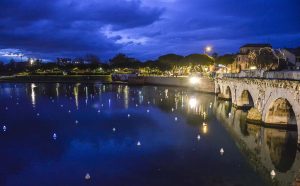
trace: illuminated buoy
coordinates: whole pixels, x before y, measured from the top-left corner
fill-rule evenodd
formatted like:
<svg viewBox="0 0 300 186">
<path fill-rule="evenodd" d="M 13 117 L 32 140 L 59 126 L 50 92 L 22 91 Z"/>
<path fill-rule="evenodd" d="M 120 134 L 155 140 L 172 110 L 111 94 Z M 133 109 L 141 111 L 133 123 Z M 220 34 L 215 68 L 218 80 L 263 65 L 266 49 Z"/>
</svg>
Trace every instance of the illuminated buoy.
<svg viewBox="0 0 300 186">
<path fill-rule="evenodd" d="M 114 133 L 116 130 L 116 128 L 111 129 L 113 130 Z"/>
<path fill-rule="evenodd" d="M 201 138 L 200 134 L 198 134 L 197 137 L 198 140 L 202 139 Z"/>
<path fill-rule="evenodd" d="M 151 112 L 149 111 L 151 110 L 147 109 L 147 113 Z"/>
<path fill-rule="evenodd" d="M 179 119 L 176 117 L 173 119 L 176 121 Z"/>
<path fill-rule="evenodd" d="M 63 105 L 59 105 L 62 107 L 63 107 Z"/>
<path fill-rule="evenodd" d="M 276 175 L 276 173 L 273 169 L 270 173 L 270 174 L 273 179 Z"/>
<path fill-rule="evenodd" d="M 223 155 L 224 153 L 224 149 L 222 147 L 220 150 L 220 154 Z"/>
<path fill-rule="evenodd" d="M 71 110 L 69 110 L 68 113 L 71 113 Z"/>
<path fill-rule="evenodd" d="M 85 178 L 86 180 L 90 180 L 91 178 L 90 174 L 88 173 L 86 173 Z"/>
<path fill-rule="evenodd" d="M 99 110 L 96 112 L 100 113 L 102 111 Z"/>
<path fill-rule="evenodd" d="M 8 107 L 5 107 L 5 110 L 8 110 Z"/>
<path fill-rule="evenodd" d="M 104 107 L 104 104 L 101 104 L 102 107 Z"/>
<path fill-rule="evenodd" d="M 128 118 L 130 118 L 130 116 L 132 115 L 128 114 Z"/>
<path fill-rule="evenodd" d="M 136 104 L 136 107 L 138 107 L 138 104 Z"/>
<path fill-rule="evenodd" d="M 77 120 L 74 122 L 77 124 L 80 122 Z"/>
<path fill-rule="evenodd" d="M 56 140 L 57 136 L 57 134 L 55 132 L 53 135 L 53 139 Z"/>
<path fill-rule="evenodd" d="M 37 112 L 37 116 L 40 116 L 39 112 L 38 114 Z"/>
<path fill-rule="evenodd" d="M 5 133 L 6 129 L 7 129 L 5 125 L 3 126 L 3 130 Z"/>
<path fill-rule="evenodd" d="M 139 140 L 137 143 L 137 146 L 141 146 L 141 142 Z"/>
</svg>

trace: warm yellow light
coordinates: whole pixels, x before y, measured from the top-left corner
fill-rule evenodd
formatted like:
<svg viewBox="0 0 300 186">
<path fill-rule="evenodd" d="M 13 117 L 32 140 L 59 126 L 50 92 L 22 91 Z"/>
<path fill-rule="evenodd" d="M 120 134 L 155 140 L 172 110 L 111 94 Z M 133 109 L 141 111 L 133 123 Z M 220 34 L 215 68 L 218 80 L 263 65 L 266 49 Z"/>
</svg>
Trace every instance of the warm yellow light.
<svg viewBox="0 0 300 186">
<path fill-rule="evenodd" d="M 211 46 L 207 46 L 205 49 L 206 52 L 211 52 L 212 51 L 212 47 Z"/>
<path fill-rule="evenodd" d="M 34 60 L 32 59 L 30 59 L 30 65 L 33 65 L 34 64 Z"/>
<path fill-rule="evenodd" d="M 256 70 L 258 68 L 256 66 L 252 66 L 251 65 L 250 70 Z"/>
<path fill-rule="evenodd" d="M 195 98 L 191 98 L 189 101 L 189 105 L 192 109 L 196 107 L 198 103 L 197 99 Z"/>
<path fill-rule="evenodd" d="M 200 79 L 199 78 L 194 76 L 195 77 L 191 77 L 190 79 L 190 83 L 194 85 L 199 83 L 200 81 Z"/>
<path fill-rule="evenodd" d="M 207 125 L 203 125 L 203 132 L 205 135 L 208 131 L 208 126 Z"/>
</svg>

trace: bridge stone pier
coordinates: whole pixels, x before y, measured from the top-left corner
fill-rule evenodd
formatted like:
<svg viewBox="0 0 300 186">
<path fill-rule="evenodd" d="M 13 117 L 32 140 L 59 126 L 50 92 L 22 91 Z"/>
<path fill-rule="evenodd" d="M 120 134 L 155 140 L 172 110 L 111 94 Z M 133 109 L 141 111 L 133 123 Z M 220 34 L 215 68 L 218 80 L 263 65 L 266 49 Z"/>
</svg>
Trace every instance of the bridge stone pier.
<svg viewBox="0 0 300 186">
<path fill-rule="evenodd" d="M 282 127 L 284 126 L 288 127 L 297 128 L 298 134 L 298 142 L 300 145 L 300 81 L 282 80 L 247 78 L 223 78 L 225 77 L 215 79 L 215 93 L 222 99 L 231 100 L 233 105 L 238 108 L 245 109 L 249 109 L 247 120 L 255 122 L 261 122 L 266 125 Z"/>
</svg>

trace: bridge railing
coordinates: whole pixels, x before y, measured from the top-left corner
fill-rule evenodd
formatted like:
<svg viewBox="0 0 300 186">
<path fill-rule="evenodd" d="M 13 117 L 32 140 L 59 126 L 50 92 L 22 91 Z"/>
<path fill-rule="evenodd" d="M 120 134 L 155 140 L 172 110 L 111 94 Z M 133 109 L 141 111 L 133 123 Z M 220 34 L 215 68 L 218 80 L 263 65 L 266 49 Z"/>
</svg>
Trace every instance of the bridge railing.
<svg viewBox="0 0 300 186">
<path fill-rule="evenodd" d="M 271 79 L 275 79 L 294 80 L 300 80 L 300 71 L 272 71 L 254 70 L 248 70 L 246 71 L 242 71 L 239 73 L 229 73 L 219 74 L 218 77 L 220 78 L 224 77 L 231 78 L 254 78 Z"/>
</svg>

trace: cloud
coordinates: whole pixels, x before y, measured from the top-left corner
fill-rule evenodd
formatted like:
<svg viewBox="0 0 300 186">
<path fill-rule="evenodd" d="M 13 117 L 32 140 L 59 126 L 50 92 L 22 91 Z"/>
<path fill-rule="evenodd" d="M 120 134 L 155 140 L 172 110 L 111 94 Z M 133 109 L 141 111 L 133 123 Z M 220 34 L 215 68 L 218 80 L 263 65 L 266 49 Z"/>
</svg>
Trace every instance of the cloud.
<svg viewBox="0 0 300 186">
<path fill-rule="evenodd" d="M 101 0 L 87 0 L 83 1 L 71 0 L 46 0 L 42 1 L 36 0 L 0 0 L 0 6 L 2 10 L 0 14 L 0 48 L 7 48 L 20 49 L 26 53 L 54 58 L 58 56 L 75 56 L 87 53 L 95 53 L 106 59 L 121 51 L 141 59 L 155 58 L 166 53 L 177 53 L 185 55 L 191 53 L 202 52 L 206 44 L 213 45 L 215 50 L 220 53 L 230 52 L 236 52 L 241 44 L 249 42 L 267 42 L 276 47 L 294 47 L 299 45 L 300 26 L 299 22 L 300 14 L 298 10 L 300 4 L 299 0 L 290 0 L 286 2 L 279 0 L 242 0 L 238 1 L 233 0 L 124 0 L 105 1 Z"/>
<path fill-rule="evenodd" d="M 136 44 L 141 44 L 145 40 L 142 38 L 137 38 L 126 35 L 122 35 L 120 39 L 115 40 L 115 38 L 109 37 L 99 30 L 104 27 L 110 26 L 111 32 L 121 32 L 121 30 L 146 26 L 151 24 L 159 20 L 162 13 L 162 9 L 142 6 L 140 1 L 128 1 L 124 0 L 108 1 L 97 1 L 93 0 L 89 1 L 61 0 L 47 0 L 43 1 L 33 0 L 9 0 L 0 1 L 0 6 L 4 11 L 0 11 L 0 48 L 11 48 L 20 49 L 26 52 L 43 54 L 48 57 L 52 57 L 62 55 L 74 56 L 86 53 L 94 53 L 104 55 L 115 52 L 125 44 L 131 43 Z"/>
</svg>

